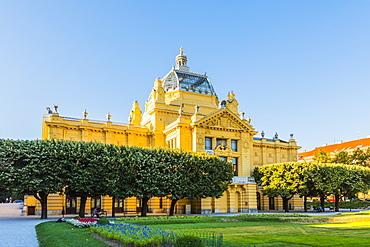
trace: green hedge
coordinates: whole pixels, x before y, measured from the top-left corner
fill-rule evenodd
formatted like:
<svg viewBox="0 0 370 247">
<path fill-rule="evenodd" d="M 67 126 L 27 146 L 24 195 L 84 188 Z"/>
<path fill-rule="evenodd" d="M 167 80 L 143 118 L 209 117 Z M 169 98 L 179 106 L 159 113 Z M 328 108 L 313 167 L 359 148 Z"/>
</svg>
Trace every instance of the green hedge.
<svg viewBox="0 0 370 247">
<path fill-rule="evenodd" d="M 353 209 L 366 209 L 370 208 L 370 201 L 350 201 L 352 202 L 346 201 L 340 201 L 339 204 L 339 208 L 346 209 L 352 208 Z M 319 200 L 314 202 L 307 202 L 307 206 L 317 206 L 321 205 Z M 333 202 L 325 201 L 325 208 L 329 208 L 331 206 L 335 207 L 335 202 Z"/>
</svg>

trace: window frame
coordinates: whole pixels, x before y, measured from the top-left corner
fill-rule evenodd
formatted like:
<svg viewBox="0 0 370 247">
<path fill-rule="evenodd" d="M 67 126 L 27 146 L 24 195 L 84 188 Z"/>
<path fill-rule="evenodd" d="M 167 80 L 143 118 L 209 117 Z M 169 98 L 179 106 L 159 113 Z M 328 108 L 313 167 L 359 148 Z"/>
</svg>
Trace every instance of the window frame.
<svg viewBox="0 0 370 247">
<path fill-rule="evenodd" d="M 205 150 L 212 150 L 213 148 L 212 141 L 213 143 L 213 138 L 211 137 L 205 137 L 205 147 L 204 145 Z"/>
<path fill-rule="evenodd" d="M 238 176 L 238 157 L 232 157 L 232 167 L 234 171 L 234 176 Z"/>
<path fill-rule="evenodd" d="M 231 150 L 235 152 L 238 152 L 238 140 L 232 139 L 231 142 Z"/>
</svg>

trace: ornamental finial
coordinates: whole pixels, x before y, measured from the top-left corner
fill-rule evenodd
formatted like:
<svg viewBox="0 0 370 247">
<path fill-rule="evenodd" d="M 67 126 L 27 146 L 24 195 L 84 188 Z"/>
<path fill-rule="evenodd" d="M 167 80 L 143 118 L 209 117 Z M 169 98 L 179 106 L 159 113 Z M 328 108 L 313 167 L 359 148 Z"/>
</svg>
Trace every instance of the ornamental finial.
<svg viewBox="0 0 370 247">
<path fill-rule="evenodd" d="M 179 117 L 182 117 L 183 111 L 184 113 L 183 108 L 184 104 L 183 103 L 180 107 L 179 111 L 178 109 Z"/>
<path fill-rule="evenodd" d="M 111 117 L 112 117 L 109 111 L 106 116 L 108 122 L 110 122 Z"/>
<path fill-rule="evenodd" d="M 83 113 L 84 120 L 85 119 L 86 119 L 88 115 L 88 113 L 86 109 L 85 109 Z"/>
<path fill-rule="evenodd" d="M 53 113 L 50 107 L 46 107 L 47 112 L 48 114 L 52 114 Z"/>
<path fill-rule="evenodd" d="M 58 105 L 55 105 L 54 103 L 53 108 L 55 109 L 55 113 L 58 113 L 57 109 L 58 111 Z"/>
<path fill-rule="evenodd" d="M 183 54 L 183 49 L 181 46 L 180 51 L 180 55 L 179 53 L 176 57 L 176 68 L 174 69 L 181 70 L 189 71 L 189 67 L 187 67 L 187 56 Z"/>
</svg>

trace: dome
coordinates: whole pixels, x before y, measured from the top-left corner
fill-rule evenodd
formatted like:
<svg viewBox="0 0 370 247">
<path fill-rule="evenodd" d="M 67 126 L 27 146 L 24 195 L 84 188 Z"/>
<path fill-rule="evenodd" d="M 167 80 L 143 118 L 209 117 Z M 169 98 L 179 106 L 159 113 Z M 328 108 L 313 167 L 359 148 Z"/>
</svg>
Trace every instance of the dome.
<svg viewBox="0 0 370 247">
<path fill-rule="evenodd" d="M 176 90 L 180 90 L 197 93 L 209 95 L 216 95 L 212 85 L 208 78 L 205 74 L 199 74 L 188 71 L 190 70 L 187 64 L 187 56 L 183 53 L 183 49 L 180 47 L 180 54 L 176 56 L 176 66 L 162 79 L 165 92 L 168 92 Z"/>
<path fill-rule="evenodd" d="M 181 70 L 177 70 L 173 69 L 162 79 L 165 92 L 175 91 L 176 90 L 180 90 L 197 93 L 209 95 L 216 95 L 216 94 L 211 83 L 206 75 L 199 74 Z"/>
</svg>

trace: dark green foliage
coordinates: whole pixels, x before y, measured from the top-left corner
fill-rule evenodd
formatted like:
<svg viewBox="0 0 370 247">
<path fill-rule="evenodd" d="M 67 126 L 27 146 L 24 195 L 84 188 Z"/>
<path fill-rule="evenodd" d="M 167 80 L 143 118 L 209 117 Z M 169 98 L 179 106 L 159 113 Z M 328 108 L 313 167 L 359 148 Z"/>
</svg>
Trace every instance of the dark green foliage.
<svg viewBox="0 0 370 247">
<path fill-rule="evenodd" d="M 195 155 L 193 153 L 182 151 L 177 151 L 174 158 L 177 160 L 175 174 L 176 179 L 173 184 L 169 188 L 169 193 L 167 194 L 172 201 L 170 211 L 170 215 L 173 215 L 173 210 L 177 201 L 181 199 L 186 198 L 193 200 L 200 197 L 205 198 L 205 197 L 220 198 L 229 185 L 234 173 L 231 164 L 224 161 L 215 156 L 213 156 L 203 153 L 199 153 Z"/>
<path fill-rule="evenodd" d="M 67 186 L 65 189 L 65 194 L 76 197 L 81 197 L 79 216 L 85 217 L 85 207 L 87 198 L 91 196 L 99 196 L 108 194 L 108 186 L 107 179 L 111 164 L 111 157 L 114 157 L 115 146 L 98 143 L 76 142 L 65 142 L 68 146 L 68 150 L 60 150 L 65 152 L 64 160 L 69 161 L 65 164 L 65 168 L 68 172 L 65 178 Z"/>
<path fill-rule="evenodd" d="M 6 140 L 0 140 L 0 159 L 1 163 L 0 170 L 0 183 L 10 188 L 19 194 L 32 194 L 40 201 L 42 208 L 41 218 L 47 218 L 47 198 L 49 194 L 56 193 L 61 193 L 64 186 L 66 186 L 66 182 L 65 178 L 67 174 L 65 167 L 64 168 L 65 161 L 60 152 L 64 143 L 60 141 L 42 141 L 38 140 L 34 141 Z"/>
<path fill-rule="evenodd" d="M 304 166 L 301 165 L 302 163 L 287 162 L 289 163 L 284 163 L 274 164 L 257 167 L 254 171 L 254 176 L 257 183 L 263 186 L 263 191 L 264 195 L 271 197 L 275 197 L 279 196 L 282 197 L 285 210 L 287 212 L 289 211 L 288 202 L 294 195 L 298 194 L 301 189 L 303 188 L 304 184 L 303 172 Z"/>
<path fill-rule="evenodd" d="M 348 209 L 352 208 L 353 209 L 370 209 L 370 201 L 339 201 L 339 208 Z M 325 207 L 327 208 L 331 207 L 329 206 L 335 207 L 335 202 L 327 201 L 325 201 Z M 320 204 L 319 200 L 314 202 L 307 202 L 307 205 L 310 206 L 319 206 Z"/>
<path fill-rule="evenodd" d="M 49 194 L 58 193 L 81 198 L 80 203 L 80 217 L 84 217 L 85 208 L 87 197 L 95 196 L 108 195 L 123 199 L 133 196 L 140 197 L 142 201 L 142 216 L 146 216 L 147 208 L 147 201 L 153 197 L 161 197 L 171 195 L 171 199 L 177 200 L 187 197 L 191 199 L 202 197 L 220 197 L 227 188 L 233 175 L 231 165 L 214 156 L 160 148 L 155 149 L 108 145 L 97 143 L 78 142 L 58 140 L 44 141 L 24 141 L 0 140 L 0 188 L 9 188 L 21 194 L 33 194 L 40 202 L 42 206 L 42 213 L 41 218 L 47 218 L 47 198 Z"/>
<path fill-rule="evenodd" d="M 100 217 L 97 223 L 100 224 L 108 224 L 109 222 L 109 221 L 106 217 L 102 216 L 101 219 Z"/>
<path fill-rule="evenodd" d="M 6 200 L 6 198 L 12 197 L 12 193 L 11 192 L 6 190 L 7 189 L 4 189 L 0 191 L 0 203 L 5 202 Z"/>
<path fill-rule="evenodd" d="M 134 147 L 126 147 L 122 146 L 117 148 L 117 155 L 119 162 L 112 167 L 112 172 L 108 175 L 109 179 L 111 194 L 120 198 L 125 198 L 135 196 L 142 198 L 142 216 L 146 216 L 147 210 L 147 201 L 153 197 L 161 197 L 170 195 L 170 199 L 177 200 L 185 198 L 194 199 L 201 197 L 220 197 L 227 188 L 233 175 L 231 165 L 214 156 L 183 151 L 161 148 L 145 149 Z"/>
<path fill-rule="evenodd" d="M 366 167 L 353 165 L 331 164 L 312 162 L 290 162 L 286 163 L 273 164 L 257 167 L 254 172 L 254 176 L 258 184 L 262 185 L 264 190 L 264 194 L 271 197 L 280 196 L 284 199 L 290 199 L 293 195 L 297 194 L 308 197 L 315 197 L 320 196 L 323 208 L 324 198 L 331 194 L 335 196 L 338 202 L 341 197 L 353 198 L 359 192 L 366 192 L 370 190 L 370 169 Z M 340 205 L 335 205 L 337 211 Z"/>
<path fill-rule="evenodd" d="M 186 235 L 188 236 L 182 236 L 178 237 L 175 243 L 175 247 L 203 247 L 204 245 L 199 237 L 190 235 Z"/>
</svg>

